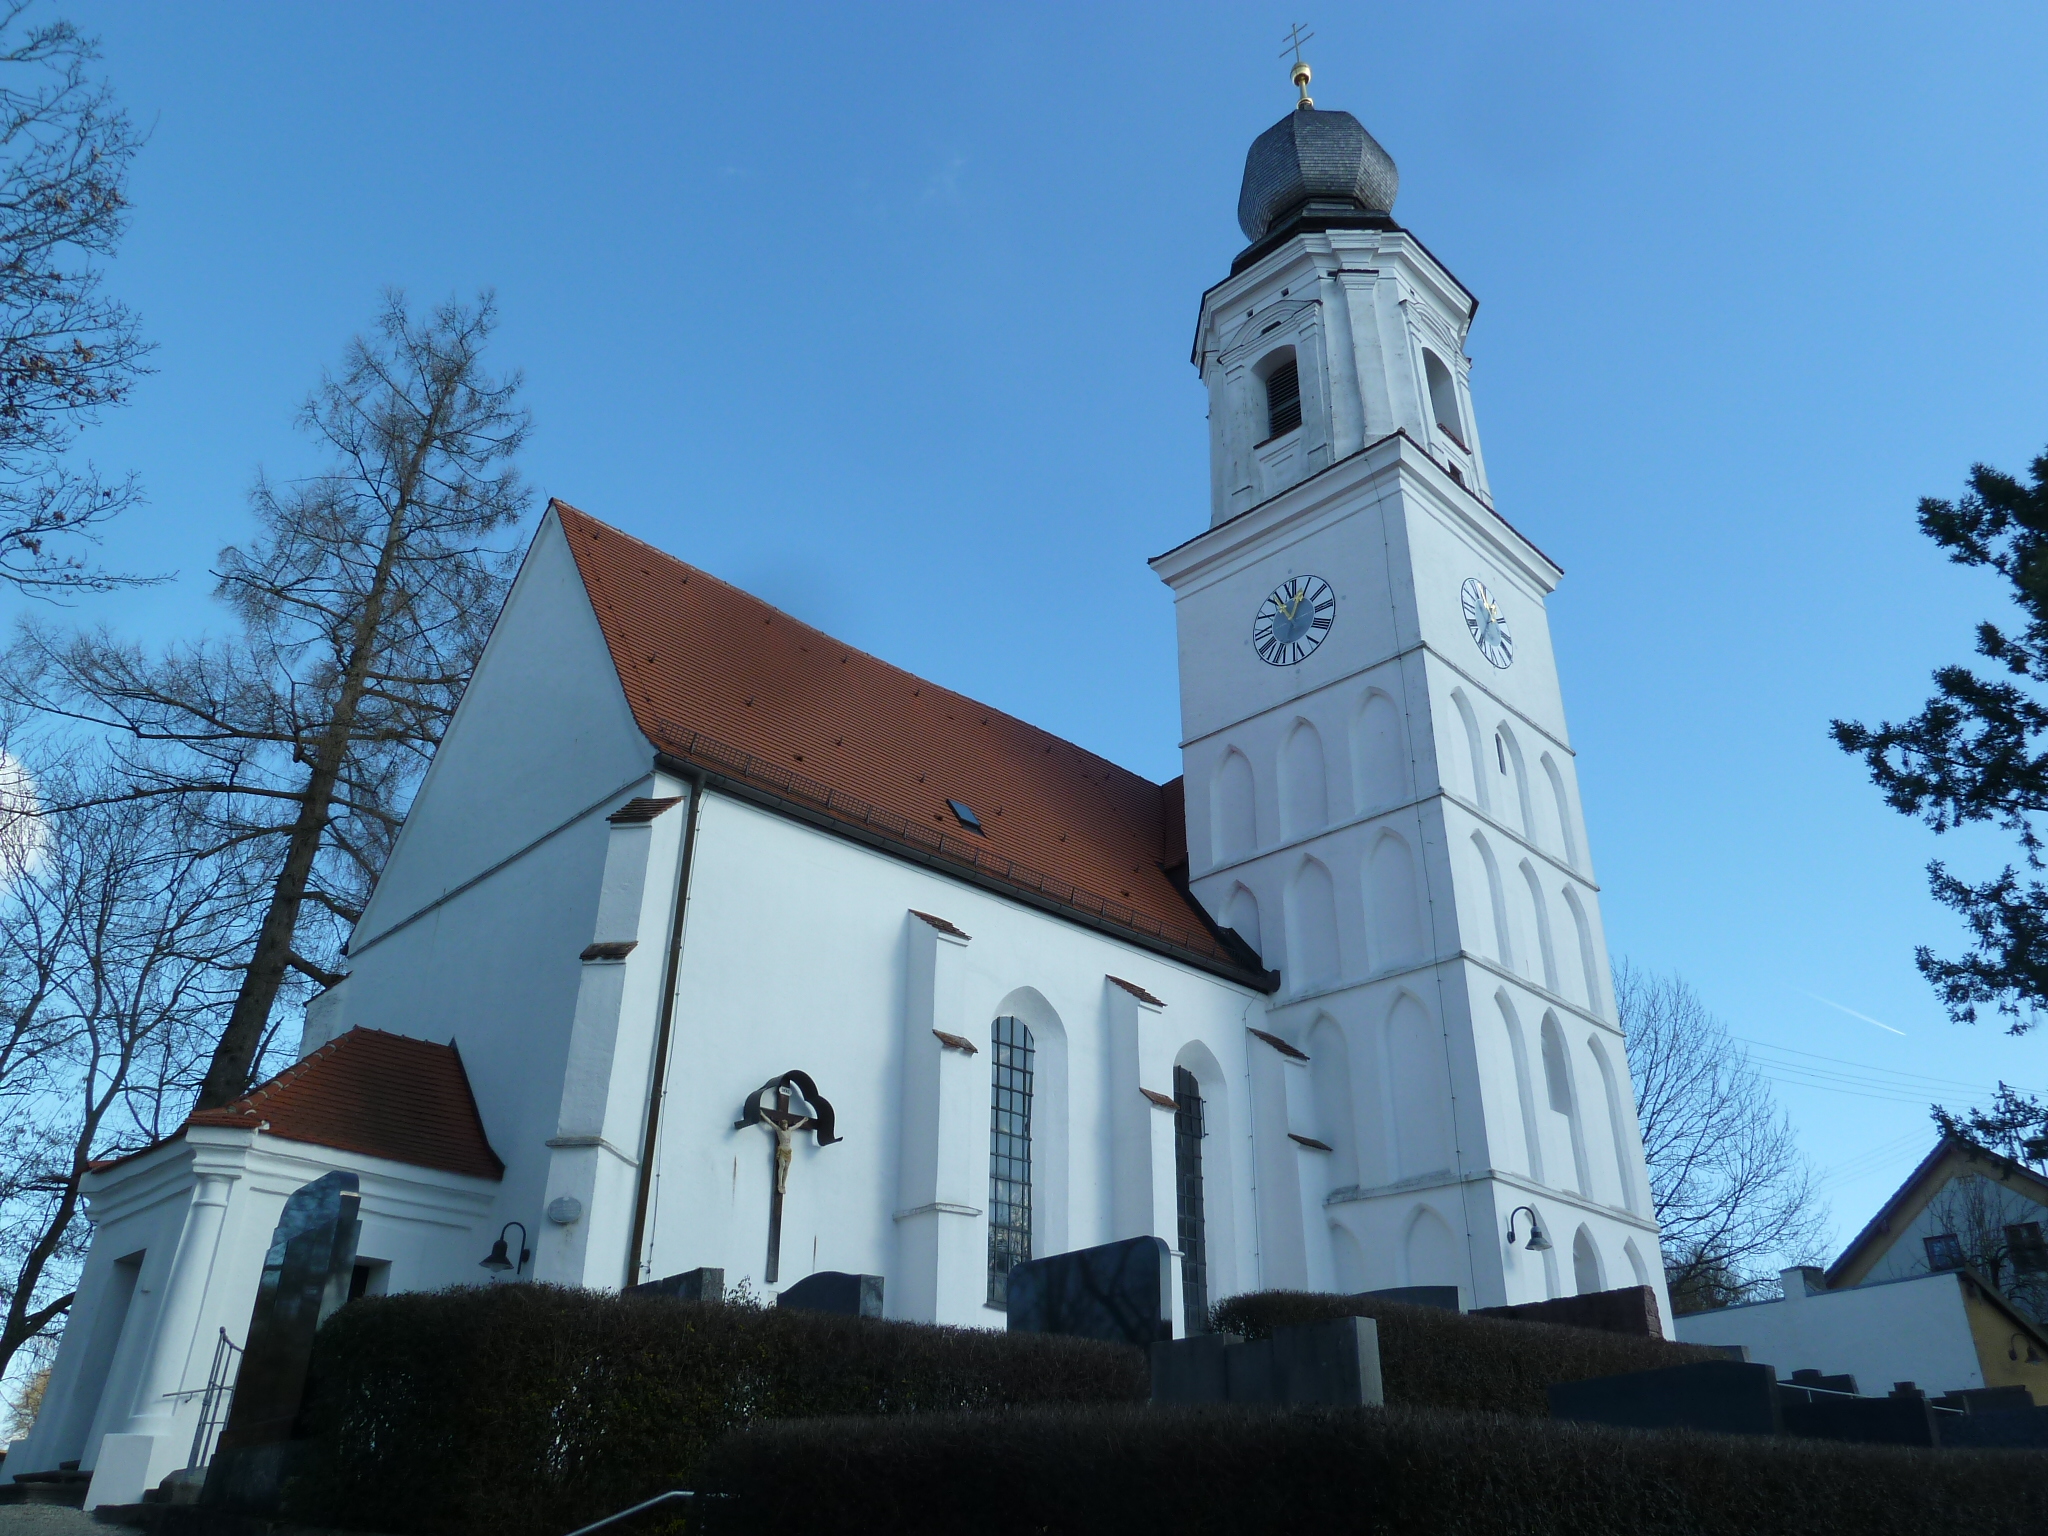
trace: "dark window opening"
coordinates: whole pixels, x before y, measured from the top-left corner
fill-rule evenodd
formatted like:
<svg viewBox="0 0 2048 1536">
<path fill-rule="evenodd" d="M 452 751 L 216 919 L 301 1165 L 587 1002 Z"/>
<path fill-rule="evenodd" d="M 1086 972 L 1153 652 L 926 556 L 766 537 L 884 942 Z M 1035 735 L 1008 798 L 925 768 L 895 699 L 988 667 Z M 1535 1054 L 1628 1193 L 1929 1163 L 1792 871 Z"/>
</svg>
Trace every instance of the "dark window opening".
<svg viewBox="0 0 2048 1536">
<path fill-rule="evenodd" d="M 1930 1270 L 1941 1271 L 1960 1269 L 1963 1264 L 1963 1257 L 1958 1237 L 1953 1232 L 1926 1237 L 1923 1241 Z"/>
<path fill-rule="evenodd" d="M 2006 1225 L 2005 1232 L 2012 1261 L 2016 1270 L 2023 1273 L 2037 1273 L 2048 1272 L 2048 1242 L 2044 1242 L 2040 1224 L 2036 1222 Z"/>
<path fill-rule="evenodd" d="M 367 1295 L 380 1295 L 386 1292 L 386 1273 L 390 1265 L 385 1261 L 368 1260 L 355 1263 L 352 1269 L 347 1299 L 351 1301 Z"/>
<path fill-rule="evenodd" d="M 956 800 L 948 799 L 947 804 L 961 824 L 969 830 L 981 835 L 985 835 L 984 829 L 977 815 L 970 807 Z"/>
<path fill-rule="evenodd" d="M 1437 427 L 1462 451 L 1468 451 L 1460 426 L 1461 413 L 1458 404 L 1456 387 L 1448 369 L 1436 354 L 1425 350 L 1424 357 L 1426 380 Z"/>
<path fill-rule="evenodd" d="M 1174 1068 L 1174 1121 L 1178 1240 L 1182 1269 L 1185 1334 L 1191 1336 L 1209 1332 L 1206 1244 L 1201 1141 L 1205 1138 L 1204 1107 L 1197 1079 L 1186 1068 Z"/>
<path fill-rule="evenodd" d="M 1302 421 L 1297 361 L 1290 358 L 1274 368 L 1266 377 L 1268 428 L 1267 441 L 1299 429 Z"/>
<path fill-rule="evenodd" d="M 1035 1050 L 1029 1028 L 1018 1018 L 1004 1017 L 994 1020 L 991 1057 L 992 1087 L 987 1301 L 991 1306 L 1006 1307 L 1009 1270 L 1032 1257 L 1031 1176 L 1031 1118 Z"/>
</svg>

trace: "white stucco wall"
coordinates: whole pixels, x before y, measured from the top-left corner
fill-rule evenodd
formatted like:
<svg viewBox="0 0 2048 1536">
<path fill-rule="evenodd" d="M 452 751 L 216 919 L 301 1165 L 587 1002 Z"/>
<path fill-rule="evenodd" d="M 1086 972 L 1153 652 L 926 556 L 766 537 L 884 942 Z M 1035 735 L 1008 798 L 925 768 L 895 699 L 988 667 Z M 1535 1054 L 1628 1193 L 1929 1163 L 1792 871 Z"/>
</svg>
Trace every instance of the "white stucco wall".
<svg viewBox="0 0 2048 1536">
<path fill-rule="evenodd" d="M 1862 1393 L 1881 1396 L 1898 1381 L 1910 1380 L 1932 1395 L 1984 1386 L 1958 1275 L 1938 1274 L 1809 1294 L 1794 1285 L 1785 1299 L 1744 1304 L 1679 1317 L 1675 1335 L 1686 1343 L 1746 1346 L 1751 1360 L 1772 1365 L 1782 1380 L 1801 1368 L 1853 1375 Z"/>
<path fill-rule="evenodd" d="M 988 1191 L 988 1106 L 991 1021 L 1006 1013 L 1025 1019 L 1037 1040 L 1038 1082 L 1034 1129 L 1035 1252 L 1050 1253 L 1141 1233 L 1117 1218 L 1115 1123 L 1140 1086 L 1170 1095 L 1176 1060 L 1202 1080 L 1211 1118 L 1205 1157 L 1213 1298 L 1258 1284 L 1246 1088 L 1247 1025 L 1261 1022 L 1264 998 L 1244 987 L 922 868 L 713 793 L 699 827 L 649 1251 L 653 1275 L 714 1264 L 761 1287 L 772 1141 L 759 1128 L 731 1129 L 747 1093 L 792 1067 L 808 1072 L 837 1109 L 842 1143 L 823 1148 L 800 1140 L 784 1209 L 783 1284 L 818 1268 L 889 1275 L 895 1263 L 905 1050 L 940 1051 L 932 1027 L 972 1040 L 979 1109 L 938 1153 L 966 1170 L 953 1182 L 985 1213 Z M 958 949 L 956 989 L 938 1013 L 907 1028 L 912 944 L 923 939 L 915 910 L 940 916 L 972 937 Z M 1112 1015 L 1129 997 L 1106 978 L 1134 981 L 1166 1004 L 1142 1018 L 1145 1081 L 1121 1081 L 1113 1059 Z M 972 1310 L 944 1320 L 1001 1324 L 975 1297 Z M 985 1246 L 986 1215 L 970 1219 Z"/>
<path fill-rule="evenodd" d="M 356 1172 L 361 1188 L 359 1262 L 385 1263 L 384 1289 L 424 1289 L 483 1280 L 475 1264 L 495 1234 L 496 1183 L 233 1129 L 195 1126 L 181 1138 L 87 1178 L 85 1189 L 93 1232 L 72 1317 L 56 1358 L 46 1399 L 30 1438 L 8 1458 L 10 1472 L 50 1469 L 75 1458 L 94 1471 L 105 1435 L 153 1435 L 158 1440 L 146 1473 L 137 1468 L 134 1487 L 93 1489 L 94 1502 L 129 1502 L 186 1460 L 220 1329 L 238 1346 L 245 1341 L 265 1253 L 289 1195 L 330 1170 Z"/>
</svg>

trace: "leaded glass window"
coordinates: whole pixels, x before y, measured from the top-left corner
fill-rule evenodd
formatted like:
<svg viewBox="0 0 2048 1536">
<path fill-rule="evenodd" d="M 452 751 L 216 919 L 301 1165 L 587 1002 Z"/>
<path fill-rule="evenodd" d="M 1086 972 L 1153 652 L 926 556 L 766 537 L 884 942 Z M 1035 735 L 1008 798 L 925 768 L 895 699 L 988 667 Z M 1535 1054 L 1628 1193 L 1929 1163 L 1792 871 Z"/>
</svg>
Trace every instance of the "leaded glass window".
<svg viewBox="0 0 2048 1536">
<path fill-rule="evenodd" d="M 1197 1079 L 1186 1068 L 1174 1068 L 1174 1101 L 1175 1161 L 1179 1246 L 1181 1257 L 1185 1321 L 1184 1333 L 1189 1336 L 1209 1332 L 1202 1154 L 1204 1107 Z"/>
<path fill-rule="evenodd" d="M 1035 1051 L 1031 1032 L 1020 1019 L 1004 1016 L 993 1021 L 988 1271 L 988 1302 L 996 1307 L 1006 1306 L 1009 1270 L 1032 1257 L 1031 1154 L 1031 1119 Z"/>
</svg>

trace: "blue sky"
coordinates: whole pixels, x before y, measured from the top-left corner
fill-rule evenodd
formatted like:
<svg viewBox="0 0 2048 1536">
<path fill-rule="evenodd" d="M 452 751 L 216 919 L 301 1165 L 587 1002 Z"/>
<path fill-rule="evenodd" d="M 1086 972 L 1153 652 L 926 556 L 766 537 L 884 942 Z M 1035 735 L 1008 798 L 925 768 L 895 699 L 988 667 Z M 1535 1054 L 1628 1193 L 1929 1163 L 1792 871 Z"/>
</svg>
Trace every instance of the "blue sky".
<svg viewBox="0 0 2048 1536">
<path fill-rule="evenodd" d="M 1825 737 L 1827 719 L 1907 713 L 1998 598 L 1989 579 L 1944 565 L 1912 524 L 1917 496 L 1955 493 L 1975 459 L 2017 469 L 2048 443 L 2048 287 L 2042 280 L 2048 14 L 2035 5 L 1345 6 L 1302 15 L 1261 4 L 1140 6 L 135 5 L 91 2 L 60 9 L 103 37 L 106 73 L 153 137 L 134 173 L 135 223 L 110 278 L 157 340 L 156 374 L 90 443 L 101 463 L 142 473 L 151 502 L 119 528 L 115 558 L 182 579 L 77 610 L 154 640 L 215 623 L 205 572 L 217 548 L 246 534 L 245 492 L 258 465 L 285 477 L 315 463 L 290 430 L 291 410 L 392 283 L 424 300 L 496 287 L 502 362 L 523 368 L 538 428 L 525 464 L 535 483 L 882 655 L 1163 779 L 1179 770 L 1171 606 L 1144 562 L 1206 523 L 1204 399 L 1186 358 L 1199 296 L 1241 247 L 1233 206 L 1245 147 L 1290 104 L 1279 37 L 1305 19 L 1319 104 L 1355 111 L 1401 165 L 1399 216 L 1484 301 L 1471 340 L 1476 405 L 1500 508 L 1568 571 L 1551 609 L 1613 953 L 1690 979 L 1740 1035 L 1761 1042 L 1846 1238 L 1927 1146 L 1927 1099 L 2042 1080 L 2047 1041 L 1948 1024 L 1911 965 L 1914 944 L 1955 942 L 1920 873 L 1937 840 L 1889 811 Z M 1971 873 L 1996 866 L 1996 839 L 1956 837 L 1939 849 Z"/>
</svg>

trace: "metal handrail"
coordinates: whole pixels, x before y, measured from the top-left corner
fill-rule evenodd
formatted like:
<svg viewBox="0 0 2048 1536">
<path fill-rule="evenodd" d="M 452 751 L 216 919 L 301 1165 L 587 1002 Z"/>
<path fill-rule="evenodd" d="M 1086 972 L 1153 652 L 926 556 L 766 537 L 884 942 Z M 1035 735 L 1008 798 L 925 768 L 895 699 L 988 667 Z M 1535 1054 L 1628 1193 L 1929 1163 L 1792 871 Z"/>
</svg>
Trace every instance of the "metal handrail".
<svg viewBox="0 0 2048 1536">
<path fill-rule="evenodd" d="M 219 1432 L 225 1425 L 234 1394 L 237 1362 L 244 1352 L 244 1347 L 233 1344 L 224 1327 L 219 1330 L 215 1353 L 203 1395 L 200 1412 L 188 1461 L 188 1470 L 199 1470 L 210 1461 Z"/>
<path fill-rule="evenodd" d="M 661 1494 L 567 1534 L 570 1536 L 586 1536 L 646 1510 L 668 1502 L 693 1500 L 697 1495 L 691 1490 L 673 1490 Z"/>
</svg>

